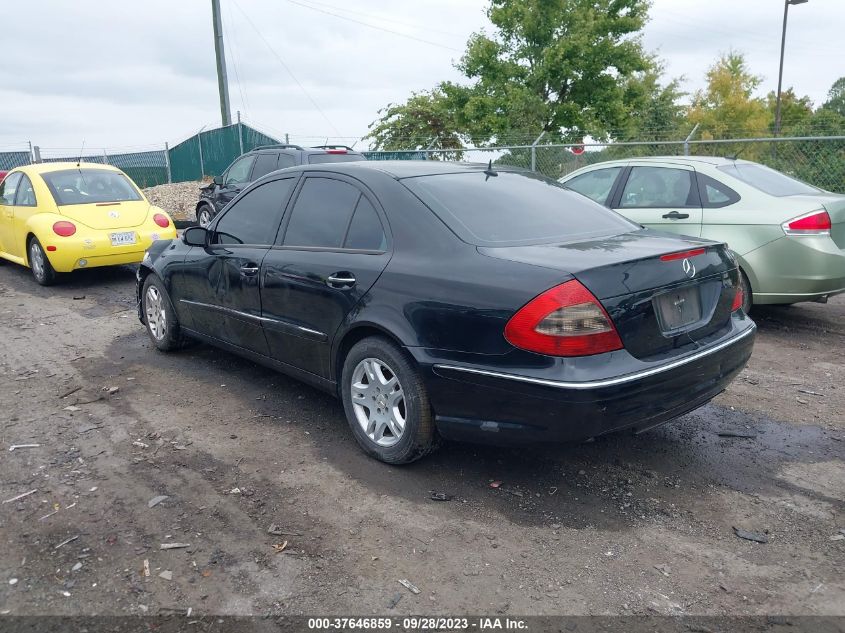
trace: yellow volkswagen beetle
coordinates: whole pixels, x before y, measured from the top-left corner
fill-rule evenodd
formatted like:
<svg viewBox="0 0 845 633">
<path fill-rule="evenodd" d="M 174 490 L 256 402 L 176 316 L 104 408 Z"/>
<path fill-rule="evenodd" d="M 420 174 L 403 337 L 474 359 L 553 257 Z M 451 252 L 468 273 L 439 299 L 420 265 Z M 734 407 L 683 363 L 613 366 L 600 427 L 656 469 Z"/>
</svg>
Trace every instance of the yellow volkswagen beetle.
<svg viewBox="0 0 845 633">
<path fill-rule="evenodd" d="M 112 166 L 87 163 L 35 163 L 9 171 L 0 185 L 0 257 L 30 268 L 36 281 L 43 286 L 56 282 L 57 274 L 83 268 L 136 263 L 141 261 L 147 248 L 156 240 L 176 238 L 175 225 L 165 211 L 150 204 L 131 180 L 120 170 Z"/>
</svg>

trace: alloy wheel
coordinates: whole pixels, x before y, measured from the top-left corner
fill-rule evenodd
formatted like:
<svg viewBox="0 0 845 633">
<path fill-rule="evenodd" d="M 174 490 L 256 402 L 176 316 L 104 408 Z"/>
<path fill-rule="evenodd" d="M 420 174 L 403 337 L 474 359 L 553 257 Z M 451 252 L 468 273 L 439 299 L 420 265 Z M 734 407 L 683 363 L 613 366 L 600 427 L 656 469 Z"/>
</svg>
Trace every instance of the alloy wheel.
<svg viewBox="0 0 845 633">
<path fill-rule="evenodd" d="M 159 341 L 163 339 L 165 335 L 167 322 L 163 302 L 162 294 L 156 286 L 152 285 L 146 290 L 145 305 L 145 311 L 147 323 L 150 331 L 154 338 Z"/>
<path fill-rule="evenodd" d="M 388 447 L 395 445 L 400 440 L 405 429 L 407 412 L 404 392 L 396 374 L 387 364 L 377 358 L 367 358 L 359 362 L 352 374 L 350 387 L 353 409 L 357 421 L 369 439 L 379 446 Z"/>
<path fill-rule="evenodd" d="M 203 206 L 201 210 L 198 217 L 198 222 L 201 227 L 207 227 L 210 223 L 212 219 L 211 214 L 207 206 Z"/>
<path fill-rule="evenodd" d="M 45 277 L 45 255 L 38 242 L 34 240 L 30 243 L 29 252 L 30 265 L 37 280 L 43 280 Z"/>
</svg>

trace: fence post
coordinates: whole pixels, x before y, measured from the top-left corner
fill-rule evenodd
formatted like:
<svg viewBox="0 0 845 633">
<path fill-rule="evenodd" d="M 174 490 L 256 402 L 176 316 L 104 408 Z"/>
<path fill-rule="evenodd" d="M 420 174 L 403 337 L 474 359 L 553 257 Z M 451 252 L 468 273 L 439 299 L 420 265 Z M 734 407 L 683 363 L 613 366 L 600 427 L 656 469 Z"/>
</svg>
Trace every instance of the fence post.
<svg viewBox="0 0 845 633">
<path fill-rule="evenodd" d="M 239 148 L 241 156 L 244 153 L 242 129 L 241 114 L 239 110 L 237 112 L 238 135 L 239 143 Z"/>
<path fill-rule="evenodd" d="M 33 145 L 33 150 L 34 162 L 37 163 L 41 163 L 42 161 L 40 150 L 39 146 L 35 145 L 34 147 Z"/>
<path fill-rule="evenodd" d="M 686 138 L 684 142 L 684 155 L 689 157 L 690 153 L 690 142 L 695 133 L 699 127 L 699 123 L 696 123 L 692 130 Z"/>
<path fill-rule="evenodd" d="M 31 141 L 28 141 L 29 151 L 29 162 L 31 165 L 34 161 L 33 160 L 33 146 Z"/>
<path fill-rule="evenodd" d="M 103 160 L 105 165 L 109 165 L 109 161 L 107 153 L 105 147 L 103 150 Z"/>
<path fill-rule="evenodd" d="M 168 142 L 165 142 L 165 150 L 164 154 L 165 158 L 165 162 L 167 181 L 168 185 L 172 183 L 172 179 L 171 166 L 169 154 L 169 147 Z"/>
<path fill-rule="evenodd" d="M 200 170 L 200 176 L 199 180 L 202 180 L 204 177 L 204 164 L 202 147 L 201 140 L 201 132 L 197 133 L 198 146 L 199 150 Z"/>
<path fill-rule="evenodd" d="M 542 131 L 540 135 L 534 141 L 531 146 L 531 171 L 536 173 L 536 146 L 546 133 L 545 131 Z"/>
</svg>

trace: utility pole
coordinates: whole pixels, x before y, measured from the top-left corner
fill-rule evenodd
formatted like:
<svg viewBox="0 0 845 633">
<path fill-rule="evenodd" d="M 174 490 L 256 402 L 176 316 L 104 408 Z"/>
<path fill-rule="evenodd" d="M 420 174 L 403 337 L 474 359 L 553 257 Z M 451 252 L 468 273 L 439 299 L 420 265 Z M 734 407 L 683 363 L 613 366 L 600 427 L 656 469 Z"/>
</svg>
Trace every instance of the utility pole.
<svg viewBox="0 0 845 633">
<path fill-rule="evenodd" d="M 781 122 L 781 100 L 782 84 L 784 56 L 788 11 L 790 5 L 795 5 L 807 3 L 809 0 L 784 0 L 784 10 L 782 28 L 782 35 L 780 55 L 780 60 L 776 104 L 776 108 L 774 130 L 774 136 L 778 136 L 780 132 Z"/>
<path fill-rule="evenodd" d="M 211 0 L 212 8 L 214 36 L 216 62 L 220 104 L 222 125 L 227 126 L 231 125 L 230 103 L 226 68 L 222 24 L 222 18 L 219 0 Z"/>
</svg>

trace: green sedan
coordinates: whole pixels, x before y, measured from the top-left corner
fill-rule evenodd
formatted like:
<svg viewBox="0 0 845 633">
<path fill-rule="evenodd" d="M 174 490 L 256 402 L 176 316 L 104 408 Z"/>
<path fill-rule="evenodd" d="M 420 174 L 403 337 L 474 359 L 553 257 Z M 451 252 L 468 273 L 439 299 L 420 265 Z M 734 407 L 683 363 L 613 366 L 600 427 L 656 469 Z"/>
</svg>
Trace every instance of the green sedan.
<svg viewBox="0 0 845 633">
<path fill-rule="evenodd" d="M 806 301 L 826 302 L 828 297 L 845 291 L 845 196 L 821 190 L 754 162 L 713 157 L 656 157 L 602 162 L 575 171 L 560 179 L 567 187 L 613 209 L 631 220 L 650 228 L 727 242 L 741 265 L 746 312 L 755 304 L 788 304 Z"/>
</svg>

